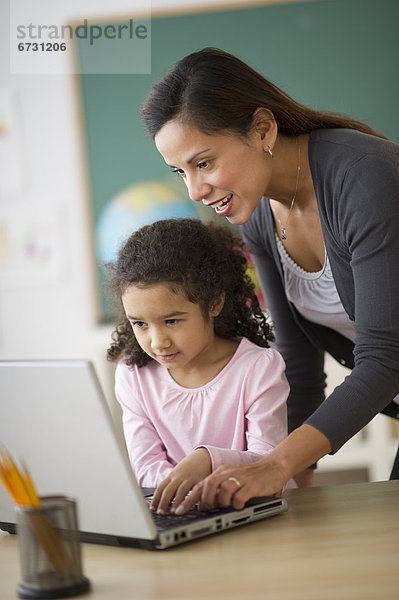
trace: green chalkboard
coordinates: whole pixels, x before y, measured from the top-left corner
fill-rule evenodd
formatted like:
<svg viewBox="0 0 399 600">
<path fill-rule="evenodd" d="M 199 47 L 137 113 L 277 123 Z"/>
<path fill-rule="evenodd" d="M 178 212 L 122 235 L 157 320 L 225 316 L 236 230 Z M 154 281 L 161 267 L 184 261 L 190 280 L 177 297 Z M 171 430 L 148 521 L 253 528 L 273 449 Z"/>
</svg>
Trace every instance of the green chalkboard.
<svg viewBox="0 0 399 600">
<path fill-rule="evenodd" d="M 369 124 L 395 141 L 399 142 L 399 61 L 398 42 L 399 2 L 395 0 L 323 0 L 319 1 L 267 4 L 215 9 L 208 11 L 151 15 L 151 75 L 79 75 L 78 79 L 87 165 L 94 240 L 94 231 L 101 211 L 120 191 L 134 183 L 149 180 L 165 181 L 172 177 L 145 131 L 140 119 L 140 108 L 153 82 L 157 81 L 177 60 L 189 53 L 207 46 L 215 46 L 237 55 L 299 101 L 315 108 L 344 113 Z M 97 265 L 99 320 L 106 321 L 113 317 L 104 288 L 102 268 Z M 78 61 L 84 61 L 84 47 L 78 46 Z"/>
</svg>

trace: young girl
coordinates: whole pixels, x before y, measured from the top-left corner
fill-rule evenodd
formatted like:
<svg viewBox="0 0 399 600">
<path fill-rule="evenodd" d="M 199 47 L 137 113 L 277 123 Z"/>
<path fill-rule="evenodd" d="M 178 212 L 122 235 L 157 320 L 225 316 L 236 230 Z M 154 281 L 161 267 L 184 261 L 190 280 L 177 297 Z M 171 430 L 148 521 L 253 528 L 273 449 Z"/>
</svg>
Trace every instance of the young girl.
<svg viewBox="0 0 399 600">
<path fill-rule="evenodd" d="M 132 234 L 120 252 L 116 264 L 111 267 L 110 288 L 121 300 L 125 317 L 113 333 L 113 342 L 108 351 L 109 360 L 120 359 L 116 371 L 116 396 L 122 407 L 124 431 L 129 457 L 137 478 L 142 486 L 158 486 L 152 504 L 153 509 L 162 514 L 174 498 L 177 506 L 194 485 L 222 464 L 246 464 L 259 460 L 287 436 L 286 401 L 289 392 L 283 359 L 276 350 L 269 348 L 272 333 L 254 292 L 254 287 L 246 273 L 247 263 L 243 253 L 243 242 L 229 227 L 203 223 L 194 219 L 161 220 Z M 237 489 L 239 482 L 232 477 L 230 484 Z"/>
</svg>

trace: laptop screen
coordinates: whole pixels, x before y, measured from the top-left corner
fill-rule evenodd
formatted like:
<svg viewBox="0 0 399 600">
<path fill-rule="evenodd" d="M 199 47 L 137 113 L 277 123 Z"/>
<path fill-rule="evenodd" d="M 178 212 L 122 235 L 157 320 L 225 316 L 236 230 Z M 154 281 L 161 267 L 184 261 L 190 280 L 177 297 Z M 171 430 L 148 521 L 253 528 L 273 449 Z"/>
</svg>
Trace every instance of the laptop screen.
<svg viewBox="0 0 399 600">
<path fill-rule="evenodd" d="M 91 363 L 85 360 L 61 360 L 57 361 L 0 361 L 0 442 L 17 461 L 22 459 L 28 466 L 40 495 L 62 494 L 77 498 L 80 529 L 88 532 L 150 539 L 156 537 L 156 531 L 143 496 L 134 476 L 123 444 L 118 438 L 108 406 Z M 0 485 L 0 522 L 14 522 L 14 505 L 5 490 Z"/>
</svg>

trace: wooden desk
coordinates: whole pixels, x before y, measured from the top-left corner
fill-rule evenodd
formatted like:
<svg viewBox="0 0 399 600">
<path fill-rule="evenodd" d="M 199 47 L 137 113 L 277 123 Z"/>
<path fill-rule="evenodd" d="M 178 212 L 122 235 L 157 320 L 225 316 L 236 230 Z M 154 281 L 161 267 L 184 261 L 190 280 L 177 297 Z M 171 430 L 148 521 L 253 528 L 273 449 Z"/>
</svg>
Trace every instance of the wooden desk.
<svg viewBox="0 0 399 600">
<path fill-rule="evenodd" d="M 83 571 L 92 583 L 92 593 L 84 598 L 122 600 L 350 600 L 399 600 L 399 480 L 373 483 L 322 487 L 288 491 L 289 512 L 276 517 L 169 550 L 159 552 L 83 544 Z M 0 600 L 15 599 L 15 585 L 20 580 L 16 536 L 0 535 Z"/>
</svg>

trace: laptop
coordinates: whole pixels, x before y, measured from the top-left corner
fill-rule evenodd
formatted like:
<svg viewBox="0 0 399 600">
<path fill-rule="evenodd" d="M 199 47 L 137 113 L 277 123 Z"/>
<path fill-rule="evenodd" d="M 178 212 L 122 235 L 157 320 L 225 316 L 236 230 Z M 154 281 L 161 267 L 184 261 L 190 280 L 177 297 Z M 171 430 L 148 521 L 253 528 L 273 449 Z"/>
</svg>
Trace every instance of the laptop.
<svg viewBox="0 0 399 600">
<path fill-rule="evenodd" d="M 284 512 L 288 507 L 284 498 L 265 497 L 253 499 L 241 510 L 235 510 L 231 507 L 207 512 L 200 511 L 195 508 L 187 515 L 179 516 L 168 514 L 161 519 L 149 510 L 149 492 L 140 488 L 128 459 L 126 448 L 118 433 L 106 400 L 93 366 L 89 360 L 22 360 L 0 361 L 0 444 L 6 448 L 17 462 L 22 459 L 28 466 L 39 495 L 67 495 L 76 499 L 81 540 L 113 545 L 163 549 Z M 14 533 L 15 529 L 14 504 L 4 488 L 0 484 L 0 529 Z"/>
</svg>

